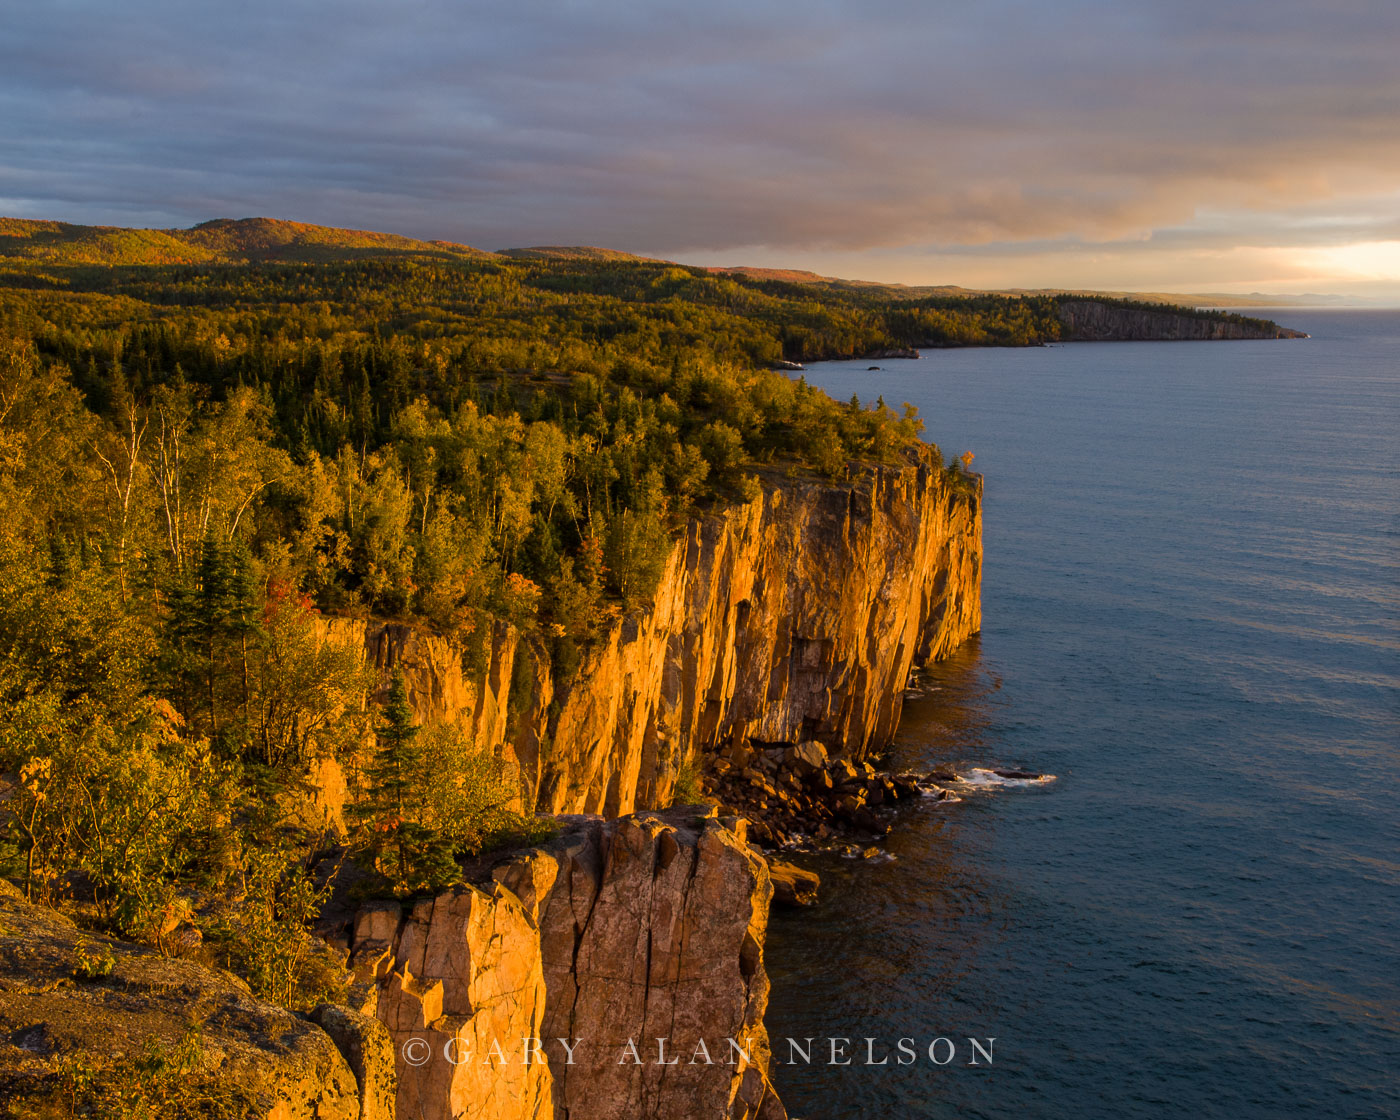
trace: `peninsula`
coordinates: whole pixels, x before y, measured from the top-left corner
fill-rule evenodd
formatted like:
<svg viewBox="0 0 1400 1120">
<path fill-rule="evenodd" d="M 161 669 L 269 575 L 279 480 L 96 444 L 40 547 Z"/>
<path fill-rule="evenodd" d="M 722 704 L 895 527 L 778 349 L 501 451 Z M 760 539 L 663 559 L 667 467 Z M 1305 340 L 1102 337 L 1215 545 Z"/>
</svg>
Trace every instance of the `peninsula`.
<svg viewBox="0 0 1400 1120">
<path fill-rule="evenodd" d="M 1031 345 L 1077 338 L 1281 338 L 1294 334 L 1263 320 L 1078 297 L 919 297 L 730 274 L 588 249 L 481 252 L 464 246 L 258 219 L 159 232 L 0 219 L 0 1115 L 524 1120 L 528 1117 L 782 1120 L 769 1075 L 763 937 L 776 885 L 796 902 L 810 889 L 774 853 L 803 833 L 873 842 L 902 798 L 929 791 L 928 776 L 881 773 L 911 673 L 981 628 L 982 478 L 922 439 L 916 409 L 828 397 L 773 365 L 947 345 Z M 678 1066 L 617 1062 L 628 1041 L 664 1039 L 687 1060 Z"/>
</svg>

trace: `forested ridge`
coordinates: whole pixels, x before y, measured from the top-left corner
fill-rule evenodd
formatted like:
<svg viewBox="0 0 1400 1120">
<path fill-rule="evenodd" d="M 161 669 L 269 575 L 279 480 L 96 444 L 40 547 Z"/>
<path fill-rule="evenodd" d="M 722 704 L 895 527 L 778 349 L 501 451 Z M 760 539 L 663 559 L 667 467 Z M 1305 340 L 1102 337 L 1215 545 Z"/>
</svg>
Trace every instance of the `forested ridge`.
<svg viewBox="0 0 1400 1120">
<path fill-rule="evenodd" d="M 509 777 L 444 728 L 416 728 L 397 685 L 373 715 L 359 653 L 318 640 L 317 617 L 326 612 L 394 616 L 450 635 L 475 659 L 496 620 L 519 627 L 565 681 L 603 625 L 648 600 L 683 519 L 757 492 L 759 475 L 843 478 L 863 464 L 892 462 L 922 429 L 914 408 L 831 398 L 770 364 L 857 355 L 913 343 L 1028 345 L 1060 337 L 1053 298 L 892 299 L 887 293 L 760 280 L 603 253 L 495 255 L 450 245 L 276 223 L 214 223 L 188 231 L 131 231 L 0 221 L 0 769 L 7 787 L 0 817 L 0 870 L 94 925 L 170 948 L 171 932 L 193 922 L 206 947 L 273 998 L 302 1003 L 335 986 L 298 933 L 326 896 L 316 858 L 343 840 L 381 889 L 410 894 L 451 879 L 455 858 L 538 827 L 512 814 Z M 318 826 L 307 774 L 323 758 L 341 766 L 352 789 L 347 838 Z"/>
</svg>

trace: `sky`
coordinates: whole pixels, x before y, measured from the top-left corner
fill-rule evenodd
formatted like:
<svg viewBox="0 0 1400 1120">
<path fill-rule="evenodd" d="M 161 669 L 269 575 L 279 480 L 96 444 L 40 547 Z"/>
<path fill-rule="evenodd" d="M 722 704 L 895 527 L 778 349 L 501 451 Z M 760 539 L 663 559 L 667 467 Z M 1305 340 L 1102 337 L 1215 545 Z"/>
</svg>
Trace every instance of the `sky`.
<svg viewBox="0 0 1400 1120">
<path fill-rule="evenodd" d="M 829 275 L 920 284 L 1194 292 L 1342 293 L 1354 301 L 1400 305 L 1400 5 L 1391 0 L 960 0 L 432 0 L 200 3 L 195 0 L 0 0 L 0 214 L 98 224 L 183 227 L 211 218 L 263 216 L 461 241 L 482 248 L 590 244 L 694 263 L 806 268 Z"/>
</svg>

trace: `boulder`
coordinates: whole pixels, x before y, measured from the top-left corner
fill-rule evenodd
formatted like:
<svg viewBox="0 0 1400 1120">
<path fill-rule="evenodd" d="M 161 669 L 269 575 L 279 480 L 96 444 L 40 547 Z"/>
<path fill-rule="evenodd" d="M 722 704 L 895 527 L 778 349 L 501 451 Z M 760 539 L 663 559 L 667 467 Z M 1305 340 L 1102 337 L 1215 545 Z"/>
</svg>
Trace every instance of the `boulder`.
<svg viewBox="0 0 1400 1120">
<path fill-rule="evenodd" d="M 920 793 L 919 785 L 914 779 L 904 776 L 899 776 L 891 780 L 897 795 L 901 799 L 916 796 Z"/>
<path fill-rule="evenodd" d="M 814 740 L 807 740 L 785 750 L 783 758 L 784 766 L 804 776 L 826 766 L 828 759 L 826 748 L 820 743 Z"/>
<path fill-rule="evenodd" d="M 840 797 L 835 807 L 838 814 L 854 823 L 857 814 L 863 810 L 863 797 L 858 797 L 854 794 L 845 794 Z"/>
<path fill-rule="evenodd" d="M 816 903 L 820 879 L 818 874 L 789 863 L 770 859 L 767 863 L 774 890 L 774 902 L 788 906 L 809 906 Z"/>
</svg>

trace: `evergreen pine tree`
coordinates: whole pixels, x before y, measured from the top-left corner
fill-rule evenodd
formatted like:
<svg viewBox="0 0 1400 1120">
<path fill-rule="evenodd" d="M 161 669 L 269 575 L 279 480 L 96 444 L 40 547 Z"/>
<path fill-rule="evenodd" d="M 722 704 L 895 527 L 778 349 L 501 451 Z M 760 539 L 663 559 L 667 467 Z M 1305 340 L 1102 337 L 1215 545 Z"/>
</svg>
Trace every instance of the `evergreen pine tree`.
<svg viewBox="0 0 1400 1120">
<path fill-rule="evenodd" d="M 212 535 L 206 535 L 201 547 L 193 584 L 181 582 L 169 591 L 169 650 L 166 669 L 175 697 L 186 718 L 202 721 L 211 740 L 227 742 L 234 732 L 239 711 L 247 722 L 249 642 L 258 634 L 258 590 L 250 561 L 241 549 L 222 544 Z"/>
<path fill-rule="evenodd" d="M 450 840 L 422 823 L 423 754 L 402 674 L 396 669 L 380 717 L 375 758 L 365 770 L 366 794 L 354 811 L 362 832 L 362 845 L 377 869 L 389 879 L 395 893 L 401 895 L 444 887 L 459 876 Z"/>
</svg>

